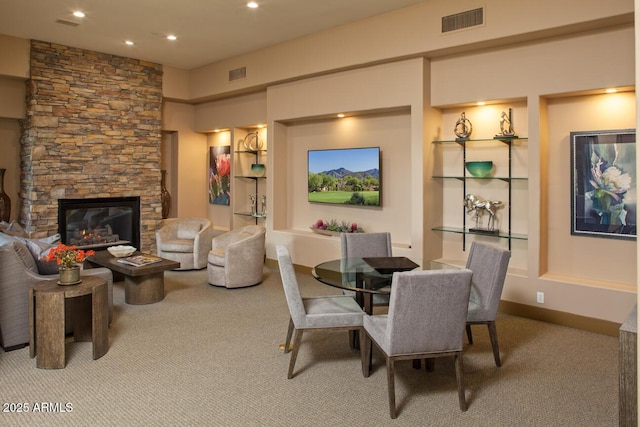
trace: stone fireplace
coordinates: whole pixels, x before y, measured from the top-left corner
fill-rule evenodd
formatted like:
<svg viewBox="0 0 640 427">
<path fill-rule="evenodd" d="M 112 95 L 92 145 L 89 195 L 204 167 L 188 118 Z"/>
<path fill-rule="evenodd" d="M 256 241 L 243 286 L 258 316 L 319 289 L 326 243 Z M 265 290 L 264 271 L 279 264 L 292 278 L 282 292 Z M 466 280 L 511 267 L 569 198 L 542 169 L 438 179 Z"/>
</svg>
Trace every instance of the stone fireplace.
<svg viewBox="0 0 640 427">
<path fill-rule="evenodd" d="M 138 199 L 137 235 L 122 240 L 137 241 L 136 247 L 144 251 L 155 252 L 155 232 L 162 216 L 160 159 L 161 135 L 162 65 L 38 41 L 31 41 L 31 77 L 27 84 L 27 117 L 22 123 L 20 204 L 19 221 L 32 237 L 42 237 L 56 233 L 61 226 L 58 211 L 59 201 L 132 197 Z M 95 211 L 85 211 L 83 215 L 100 216 L 105 212 Z"/>
</svg>

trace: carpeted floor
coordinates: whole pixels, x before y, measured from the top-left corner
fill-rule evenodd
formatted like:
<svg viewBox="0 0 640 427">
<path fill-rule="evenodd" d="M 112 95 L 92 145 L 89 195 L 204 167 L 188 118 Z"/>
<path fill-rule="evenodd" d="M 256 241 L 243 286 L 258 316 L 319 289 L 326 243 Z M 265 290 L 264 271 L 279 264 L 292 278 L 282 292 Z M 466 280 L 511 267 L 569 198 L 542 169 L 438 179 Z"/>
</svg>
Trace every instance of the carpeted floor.
<svg viewBox="0 0 640 427">
<path fill-rule="evenodd" d="M 231 290 L 210 287 L 206 281 L 206 270 L 166 273 L 166 297 L 161 303 L 139 306 L 125 304 L 122 283 L 114 285 L 115 315 L 110 330 L 110 351 L 99 360 L 92 360 L 91 343 L 67 344 L 67 368 L 59 370 L 38 370 L 27 348 L 0 354 L 0 424 L 11 426 L 292 426 L 379 426 L 383 425 L 432 426 L 618 426 L 618 342 L 616 338 L 506 315 L 499 316 L 498 327 L 503 367 L 495 368 L 486 328 L 474 327 L 474 344 L 465 348 L 465 375 L 468 412 L 459 411 L 452 360 L 437 360 L 434 373 L 412 369 L 410 361 L 396 365 L 396 388 L 399 413 L 397 420 L 389 419 L 385 368 L 382 359 L 374 353 L 374 369 L 369 379 L 361 376 L 359 354 L 349 348 L 346 333 L 306 333 L 292 380 L 286 378 L 289 356 L 278 349 L 287 334 L 288 312 L 278 272 L 265 268 L 265 280 L 260 286 Z M 298 274 L 303 295 L 331 294 L 339 292 L 315 281 L 310 275 Z M 20 407 L 30 412 L 9 412 Z"/>
</svg>

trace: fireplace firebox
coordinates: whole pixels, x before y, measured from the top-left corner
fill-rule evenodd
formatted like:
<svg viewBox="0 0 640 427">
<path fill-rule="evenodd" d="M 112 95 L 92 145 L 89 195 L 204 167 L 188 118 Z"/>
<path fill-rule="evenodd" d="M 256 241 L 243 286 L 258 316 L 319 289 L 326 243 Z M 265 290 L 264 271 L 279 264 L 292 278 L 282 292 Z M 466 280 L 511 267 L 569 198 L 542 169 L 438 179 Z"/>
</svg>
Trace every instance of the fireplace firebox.
<svg viewBox="0 0 640 427">
<path fill-rule="evenodd" d="M 58 199 L 58 229 L 63 243 L 85 249 L 101 250 L 110 246 L 121 245 L 130 245 L 140 249 L 140 197 L 111 197 L 109 198 L 66 199 Z"/>
</svg>

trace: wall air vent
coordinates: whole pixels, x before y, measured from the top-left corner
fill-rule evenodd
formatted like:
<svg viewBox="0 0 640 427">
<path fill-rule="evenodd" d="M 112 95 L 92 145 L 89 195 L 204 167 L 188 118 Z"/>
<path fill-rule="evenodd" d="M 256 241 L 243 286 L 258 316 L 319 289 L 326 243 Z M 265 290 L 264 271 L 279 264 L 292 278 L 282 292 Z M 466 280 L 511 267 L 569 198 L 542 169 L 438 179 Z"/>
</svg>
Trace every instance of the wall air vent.
<svg viewBox="0 0 640 427">
<path fill-rule="evenodd" d="M 229 81 L 233 81 L 242 79 L 246 78 L 246 67 L 240 67 L 242 68 L 237 68 L 229 71 Z"/>
<path fill-rule="evenodd" d="M 484 24 L 484 7 L 475 9 L 455 14 L 442 17 L 442 33 L 454 31 Z"/>
<path fill-rule="evenodd" d="M 58 19 L 54 22 L 56 23 L 73 27 L 75 27 L 79 26 L 79 23 L 62 19 Z"/>
</svg>

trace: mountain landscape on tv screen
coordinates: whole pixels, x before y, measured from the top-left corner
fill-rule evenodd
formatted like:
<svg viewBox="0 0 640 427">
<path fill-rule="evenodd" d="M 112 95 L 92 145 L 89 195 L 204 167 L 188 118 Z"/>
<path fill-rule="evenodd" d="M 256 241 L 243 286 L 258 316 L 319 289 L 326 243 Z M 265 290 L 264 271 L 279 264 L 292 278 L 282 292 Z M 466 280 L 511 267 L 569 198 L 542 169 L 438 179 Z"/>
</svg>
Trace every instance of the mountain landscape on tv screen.
<svg viewBox="0 0 640 427">
<path fill-rule="evenodd" d="M 320 172 L 320 174 L 324 174 L 336 178 L 343 178 L 347 176 L 350 176 L 362 179 L 370 176 L 379 179 L 379 169 L 375 168 L 364 171 L 354 172 L 342 167 L 341 168 Z"/>
</svg>

